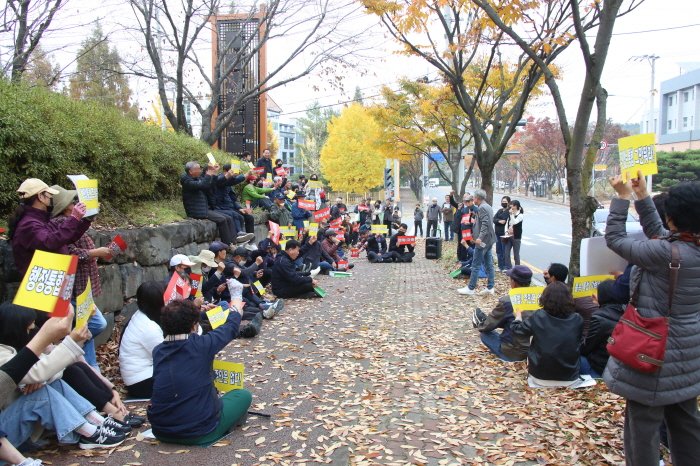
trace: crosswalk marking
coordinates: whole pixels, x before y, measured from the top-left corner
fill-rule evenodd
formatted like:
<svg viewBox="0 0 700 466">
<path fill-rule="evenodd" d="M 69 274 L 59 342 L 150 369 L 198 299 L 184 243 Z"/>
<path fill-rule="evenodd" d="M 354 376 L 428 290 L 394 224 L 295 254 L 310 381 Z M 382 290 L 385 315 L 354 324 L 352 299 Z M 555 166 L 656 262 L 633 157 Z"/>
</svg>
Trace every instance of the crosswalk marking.
<svg viewBox="0 0 700 466">
<path fill-rule="evenodd" d="M 547 235 L 541 234 L 537 234 L 537 233 L 534 235 L 544 239 L 549 240 L 553 240 L 556 239 L 552 237 Z"/>
<path fill-rule="evenodd" d="M 571 239 L 571 234 L 567 233 L 562 233 L 564 234 L 558 234 L 558 236 L 568 239 Z"/>
<path fill-rule="evenodd" d="M 571 246 L 554 240 L 544 239 L 541 241 L 554 245 L 566 247 L 567 247 Z"/>
<path fill-rule="evenodd" d="M 521 239 L 521 243 L 522 245 L 531 246 L 536 246 L 537 244 L 523 239 L 522 241 Z"/>
</svg>

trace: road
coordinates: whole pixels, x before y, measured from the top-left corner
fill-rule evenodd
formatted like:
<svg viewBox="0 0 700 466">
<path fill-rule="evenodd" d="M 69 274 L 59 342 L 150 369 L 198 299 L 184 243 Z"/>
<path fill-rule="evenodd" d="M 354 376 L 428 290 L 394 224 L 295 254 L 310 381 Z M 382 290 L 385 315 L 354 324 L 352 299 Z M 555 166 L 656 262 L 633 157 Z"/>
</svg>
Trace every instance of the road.
<svg viewBox="0 0 700 466">
<path fill-rule="evenodd" d="M 530 197 L 511 197 L 520 201 L 525 213 L 525 218 L 523 224 L 523 235 L 521 247 L 521 262 L 531 267 L 535 273 L 535 278 L 542 281 L 542 272 L 551 262 L 558 262 L 568 266 L 570 256 L 571 234 L 571 219 L 568 206 L 534 199 Z M 445 195 L 449 193 L 450 188 L 446 186 L 442 186 L 435 188 L 427 188 L 425 197 L 429 198 L 436 197 L 441 204 Z M 412 211 L 414 207 L 406 204 L 402 213 L 407 224 L 413 225 Z M 494 197 L 495 209 L 499 206 L 503 193 L 496 193 Z"/>
</svg>

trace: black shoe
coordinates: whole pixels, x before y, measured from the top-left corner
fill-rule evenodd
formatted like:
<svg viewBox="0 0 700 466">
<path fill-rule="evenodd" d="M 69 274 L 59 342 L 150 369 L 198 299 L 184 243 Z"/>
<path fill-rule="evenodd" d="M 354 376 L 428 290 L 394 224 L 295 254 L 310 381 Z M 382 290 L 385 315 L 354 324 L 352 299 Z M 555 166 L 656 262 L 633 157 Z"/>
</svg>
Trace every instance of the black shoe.
<svg viewBox="0 0 700 466">
<path fill-rule="evenodd" d="M 472 316 L 472 323 L 474 328 L 478 328 L 487 318 L 487 315 L 482 311 L 478 308 L 476 308 L 473 313 Z"/>
<path fill-rule="evenodd" d="M 132 430 L 131 426 L 124 422 L 118 420 L 110 416 L 108 416 L 103 423 L 103 426 L 107 427 L 119 433 L 120 432 L 128 436 Z"/>
<path fill-rule="evenodd" d="M 349 264 L 347 268 L 349 269 L 347 270 L 353 269 L 355 265 L 353 264 Z"/>
<path fill-rule="evenodd" d="M 129 413 L 124 419 L 123 423 L 126 424 L 132 428 L 138 428 L 142 426 L 146 421 L 146 417 L 136 415 L 132 413 Z"/>
<path fill-rule="evenodd" d="M 81 436 L 79 443 L 79 448 L 82 449 L 111 448 L 115 447 L 123 443 L 126 437 L 123 433 L 117 432 L 110 428 L 103 425 L 98 427 L 96 433 L 89 437 Z"/>
</svg>

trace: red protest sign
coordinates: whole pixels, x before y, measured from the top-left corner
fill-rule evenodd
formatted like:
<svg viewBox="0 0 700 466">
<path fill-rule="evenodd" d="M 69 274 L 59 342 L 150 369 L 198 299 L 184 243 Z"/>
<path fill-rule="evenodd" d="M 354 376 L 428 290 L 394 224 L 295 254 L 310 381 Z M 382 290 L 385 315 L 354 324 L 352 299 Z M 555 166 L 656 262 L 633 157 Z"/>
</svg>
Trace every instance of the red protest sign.
<svg viewBox="0 0 700 466">
<path fill-rule="evenodd" d="M 342 219 L 340 218 L 336 218 L 338 219 L 332 220 L 329 224 L 330 226 L 334 228 L 340 227 L 342 224 Z"/>
<path fill-rule="evenodd" d="M 397 239 L 397 245 L 415 245 L 416 240 L 415 236 L 398 236 Z"/>
<path fill-rule="evenodd" d="M 360 252 L 359 248 L 352 248 L 351 251 L 351 257 L 355 258 L 359 258 L 360 254 Z"/>
<path fill-rule="evenodd" d="M 200 290 L 202 283 L 202 275 L 200 274 L 190 273 L 190 277 L 192 288 L 190 292 L 190 297 L 197 297 L 201 296 L 201 290 Z"/>
<path fill-rule="evenodd" d="M 273 236 L 272 240 L 275 244 L 279 244 L 279 240 L 281 236 L 280 226 L 276 223 L 271 221 L 268 221 L 270 231 L 272 232 Z"/>
<path fill-rule="evenodd" d="M 109 259 L 111 260 L 114 256 L 114 255 L 124 251 L 127 249 L 127 245 L 120 235 L 116 235 L 113 240 L 108 247 L 112 252 L 112 253 Z"/>
<path fill-rule="evenodd" d="M 311 200 L 302 199 L 298 199 L 298 205 L 301 209 L 309 211 L 314 211 L 316 206 L 315 205 L 315 201 Z"/>
<path fill-rule="evenodd" d="M 174 272 L 163 296 L 165 305 L 175 300 L 183 300 L 188 298 L 191 293 L 191 286 L 188 280 L 182 277 L 176 272 Z"/>
<path fill-rule="evenodd" d="M 265 168 L 261 167 L 256 167 L 251 170 L 251 172 L 258 176 L 260 176 L 264 174 L 265 172 Z"/>
<path fill-rule="evenodd" d="M 336 239 L 338 239 L 340 241 L 345 241 L 345 237 L 343 233 L 339 233 L 336 235 Z"/>
<path fill-rule="evenodd" d="M 279 168 L 275 168 L 275 173 L 277 176 L 288 177 L 289 175 L 289 174 L 288 170 L 282 167 L 277 167 Z"/>
<path fill-rule="evenodd" d="M 358 211 L 362 212 L 363 211 L 368 211 L 369 209 L 369 207 L 367 206 L 359 205 L 358 207 Z"/>
<path fill-rule="evenodd" d="M 471 229 L 464 229 L 466 230 L 462 230 L 462 240 L 467 241 L 471 241 L 473 240 L 472 231 Z"/>
<path fill-rule="evenodd" d="M 346 260 L 341 260 L 337 262 L 338 269 L 343 270 L 347 270 L 348 266 L 348 261 Z"/>
<path fill-rule="evenodd" d="M 325 209 L 318 210 L 313 213 L 315 222 L 319 222 L 329 218 L 330 216 L 330 208 L 323 208 Z"/>
</svg>

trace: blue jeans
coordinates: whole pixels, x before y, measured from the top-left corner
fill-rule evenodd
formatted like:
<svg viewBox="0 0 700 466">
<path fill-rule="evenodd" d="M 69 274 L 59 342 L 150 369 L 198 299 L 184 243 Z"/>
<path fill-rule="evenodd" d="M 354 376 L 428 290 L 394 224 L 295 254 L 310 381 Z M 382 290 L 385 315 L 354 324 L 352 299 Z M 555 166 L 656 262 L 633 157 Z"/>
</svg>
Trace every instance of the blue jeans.
<svg viewBox="0 0 700 466">
<path fill-rule="evenodd" d="M 269 210 L 272 206 L 272 201 L 268 198 L 266 197 L 254 200 L 251 204 L 252 207 L 257 207 L 261 208 L 265 210 Z"/>
<path fill-rule="evenodd" d="M 480 336 L 481 340 L 488 349 L 495 355 L 500 359 L 507 362 L 515 362 L 505 356 L 501 351 L 500 334 L 496 331 L 492 331 L 490 332 L 480 332 Z"/>
<path fill-rule="evenodd" d="M 321 269 L 321 271 L 332 271 L 336 270 L 332 267 L 332 265 L 325 261 L 321 261 L 320 263 L 319 261 L 319 266 Z"/>
<path fill-rule="evenodd" d="M 601 374 L 598 373 L 594 370 L 585 356 L 580 356 L 580 375 L 589 375 L 593 378 L 598 379 L 602 378 Z"/>
<path fill-rule="evenodd" d="M 103 332 L 107 326 L 107 322 L 99 309 L 95 308 L 95 312 L 90 318 L 88 322 L 88 329 L 92 335 L 91 339 L 85 342 L 84 346 L 85 358 L 89 365 L 99 370 L 99 366 L 96 359 L 96 352 L 94 338 Z"/>
<path fill-rule="evenodd" d="M 504 256 L 505 249 L 505 245 L 499 237 L 496 242 L 496 248 L 498 268 L 501 271 L 506 268 L 505 255 Z"/>
<path fill-rule="evenodd" d="M 487 276 L 487 285 L 488 289 L 493 289 L 495 282 L 495 272 L 494 270 L 492 248 L 475 247 L 472 263 L 472 271 L 468 287 L 472 290 L 476 288 L 479 275 L 479 270 L 483 263 Z"/>
<path fill-rule="evenodd" d="M 20 445 L 30 438 L 36 423 L 40 424 L 44 429 L 55 430 L 59 443 L 78 443 L 80 436 L 74 431 L 87 422 L 85 416 L 90 412 L 95 411 L 95 407 L 77 393 L 63 381 L 59 379 L 28 395 L 23 395 L 0 412 L 0 424 L 7 434 L 8 440 L 14 445 Z"/>
<path fill-rule="evenodd" d="M 452 221 L 445 221 L 443 222 L 444 226 L 445 241 L 452 241 L 454 238 L 454 232 L 452 228 Z"/>
</svg>

